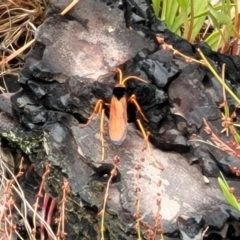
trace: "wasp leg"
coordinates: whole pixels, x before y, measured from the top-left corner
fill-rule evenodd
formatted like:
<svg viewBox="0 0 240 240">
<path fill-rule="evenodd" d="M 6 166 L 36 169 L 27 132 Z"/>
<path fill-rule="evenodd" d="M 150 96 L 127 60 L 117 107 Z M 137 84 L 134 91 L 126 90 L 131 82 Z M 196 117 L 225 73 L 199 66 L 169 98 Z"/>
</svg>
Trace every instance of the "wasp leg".
<svg viewBox="0 0 240 240">
<path fill-rule="evenodd" d="M 101 113 L 100 128 L 100 133 L 101 147 L 102 149 L 101 158 L 100 162 L 104 162 L 105 153 L 104 138 L 104 123 L 105 109 L 103 108 L 101 109 Z"/>
<path fill-rule="evenodd" d="M 61 15 L 64 15 L 72 9 L 80 0 L 73 0 L 61 13 Z"/>
<path fill-rule="evenodd" d="M 147 118 L 146 118 L 141 109 L 136 99 L 136 97 L 134 94 L 127 100 L 132 103 L 136 106 L 137 110 L 137 112 L 139 112 L 142 116 L 145 121 L 148 122 Z"/>
<path fill-rule="evenodd" d="M 143 127 L 140 120 L 138 119 L 137 118 L 137 122 L 143 136 L 146 144 L 146 147 L 151 157 L 153 163 L 158 169 L 163 170 L 163 167 L 158 164 L 160 163 L 158 163 L 153 155 L 151 146 L 150 145 L 148 138 L 149 136 L 149 132 L 146 132 Z"/>
<path fill-rule="evenodd" d="M 101 154 L 101 158 L 100 162 L 103 162 L 104 160 L 105 153 L 104 138 L 104 123 L 105 109 L 103 107 L 104 103 L 101 99 L 96 102 L 98 103 L 96 103 L 92 114 L 89 118 L 87 123 L 79 126 L 82 128 L 83 128 L 89 125 L 93 119 L 94 120 L 99 114 L 101 116 L 100 121 L 100 136 L 102 152 Z"/>
<path fill-rule="evenodd" d="M 100 114 L 102 113 L 103 105 L 104 104 L 103 100 L 99 99 L 101 100 L 96 101 L 98 102 L 96 103 L 92 114 L 88 119 L 87 123 L 85 124 L 80 125 L 81 128 L 83 128 L 89 125 L 91 122 L 93 120 Z"/>
</svg>

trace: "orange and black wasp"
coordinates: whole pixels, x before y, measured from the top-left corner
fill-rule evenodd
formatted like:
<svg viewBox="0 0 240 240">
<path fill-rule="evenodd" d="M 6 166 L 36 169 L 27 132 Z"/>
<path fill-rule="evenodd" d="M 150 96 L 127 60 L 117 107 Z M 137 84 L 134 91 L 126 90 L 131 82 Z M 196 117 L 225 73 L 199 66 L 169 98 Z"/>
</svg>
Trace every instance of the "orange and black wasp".
<svg viewBox="0 0 240 240">
<path fill-rule="evenodd" d="M 89 118 L 87 123 L 80 127 L 85 127 L 89 125 L 91 121 L 95 119 L 99 115 L 101 116 L 100 125 L 100 137 L 102 146 L 102 150 L 101 161 L 102 163 L 104 160 L 105 151 L 104 144 L 104 135 L 103 137 L 104 130 L 104 126 L 105 106 L 109 106 L 109 121 L 108 126 L 110 139 L 114 145 L 121 145 L 125 139 L 127 134 L 128 121 L 127 110 L 127 102 L 131 103 L 135 105 L 136 109 L 142 116 L 145 121 L 148 121 L 144 115 L 138 103 L 137 104 L 136 96 L 134 95 L 127 99 L 126 92 L 126 86 L 125 84 L 127 80 L 134 79 L 146 83 L 148 82 L 140 77 L 134 76 L 130 76 L 123 78 L 122 72 L 120 68 L 115 68 L 119 75 L 119 79 L 118 83 L 114 87 L 111 99 L 110 104 L 105 103 L 102 99 L 98 100 L 95 106 L 92 114 Z M 145 131 L 139 119 L 136 119 L 137 122 L 146 143 L 146 146 L 149 153 L 155 166 L 162 170 L 162 168 L 155 159 L 152 153 L 152 150 L 149 143 L 148 138 L 149 133 Z"/>
</svg>

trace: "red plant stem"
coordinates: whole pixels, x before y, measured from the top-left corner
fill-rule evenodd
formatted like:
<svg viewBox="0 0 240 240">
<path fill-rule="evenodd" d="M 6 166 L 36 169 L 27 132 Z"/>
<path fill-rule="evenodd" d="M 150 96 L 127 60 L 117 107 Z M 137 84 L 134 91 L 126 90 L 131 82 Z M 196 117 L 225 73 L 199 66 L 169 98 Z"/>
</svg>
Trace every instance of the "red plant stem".
<svg viewBox="0 0 240 240">
<path fill-rule="evenodd" d="M 55 211 L 56 206 L 56 202 L 53 198 L 52 201 L 51 201 L 47 216 L 47 222 L 50 227 L 52 219 L 53 213 L 54 209 Z M 53 240 L 53 239 L 47 231 L 48 237 L 49 240 Z"/>
<path fill-rule="evenodd" d="M 50 197 L 47 193 L 46 195 L 45 193 L 44 198 L 42 210 L 42 217 L 45 221 L 46 210 L 48 203 L 50 199 Z M 41 221 L 40 228 L 40 230 L 41 240 L 44 240 L 45 236 L 44 238 L 44 225 Z"/>
<path fill-rule="evenodd" d="M 39 190 L 37 195 L 36 202 L 34 204 L 33 222 L 33 233 L 34 237 L 36 233 L 36 217 L 37 211 L 39 200 L 42 195 L 42 191 L 43 189 L 44 183 L 46 179 L 47 174 L 51 171 L 49 170 L 49 166 L 48 162 L 45 166 L 44 172 L 42 176 L 42 180 L 40 184 Z"/>
<path fill-rule="evenodd" d="M 235 36 L 233 43 L 232 48 L 231 54 L 234 56 L 237 54 L 238 50 L 238 36 Z M 240 15 L 239 13 L 237 17 L 238 21 L 237 19 L 237 24 L 236 29 L 237 27 L 237 32 L 239 32 L 240 30 Z"/>
<path fill-rule="evenodd" d="M 66 200 L 66 193 L 67 181 L 64 177 L 63 193 L 62 204 L 62 209 L 61 207 L 62 211 L 62 215 L 61 219 L 62 225 L 61 223 L 62 231 L 61 231 L 63 235 L 65 233 L 64 228 L 65 230 L 65 216 Z"/>
</svg>

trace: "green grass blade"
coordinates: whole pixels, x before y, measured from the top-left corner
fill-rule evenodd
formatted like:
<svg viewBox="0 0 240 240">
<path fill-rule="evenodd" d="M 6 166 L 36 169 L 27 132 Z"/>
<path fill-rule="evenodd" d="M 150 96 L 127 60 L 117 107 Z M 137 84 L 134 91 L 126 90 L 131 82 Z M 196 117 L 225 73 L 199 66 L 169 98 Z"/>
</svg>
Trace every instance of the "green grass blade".
<svg viewBox="0 0 240 240">
<path fill-rule="evenodd" d="M 154 12 L 157 18 L 158 16 L 159 18 L 160 12 L 160 4 L 161 0 L 152 0 L 152 4 Z"/>
<path fill-rule="evenodd" d="M 203 25 L 207 15 L 207 12 L 206 10 L 208 6 L 208 0 L 203 0 L 201 1 L 194 1 L 194 22 L 191 37 L 191 39 L 195 39 L 196 37 L 199 33 L 202 28 Z M 203 12 L 206 12 L 206 14 L 201 16 L 199 14 Z M 197 15 L 199 15 L 199 17 L 196 18 Z"/>
<path fill-rule="evenodd" d="M 205 39 L 205 42 L 213 49 L 211 50 L 217 51 L 219 47 L 220 43 L 219 45 L 219 40 L 221 36 L 220 35 L 218 30 L 215 30 L 214 32 Z"/>
<path fill-rule="evenodd" d="M 166 6 L 163 7 L 166 9 L 165 15 L 164 18 L 165 16 L 165 21 L 167 25 L 170 29 L 171 31 L 172 29 L 172 25 L 173 25 L 177 15 L 179 9 L 179 5 L 178 1 L 174 0 L 167 0 L 166 2 L 166 0 L 162 3 Z"/>
<path fill-rule="evenodd" d="M 188 35 L 188 34 L 190 30 L 189 28 L 188 15 L 188 10 L 190 7 L 189 0 L 177 0 L 180 6 L 181 10 L 181 14 L 183 22 L 184 27 L 184 31 L 183 36 L 186 40 Z"/>
<path fill-rule="evenodd" d="M 240 211 L 240 205 L 237 201 L 235 197 L 232 193 L 229 192 L 229 187 L 224 177 L 220 171 L 221 179 L 219 176 L 218 178 L 218 182 L 221 189 L 226 199 L 232 207 L 233 207 L 239 211 Z"/>
</svg>

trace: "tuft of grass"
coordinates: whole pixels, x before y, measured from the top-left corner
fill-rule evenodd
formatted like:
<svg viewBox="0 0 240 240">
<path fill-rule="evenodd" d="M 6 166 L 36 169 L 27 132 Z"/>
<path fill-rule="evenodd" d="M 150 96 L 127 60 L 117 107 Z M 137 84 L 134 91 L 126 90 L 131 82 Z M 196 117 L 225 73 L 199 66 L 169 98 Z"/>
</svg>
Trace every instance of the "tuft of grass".
<svg viewBox="0 0 240 240">
<path fill-rule="evenodd" d="M 239 38 L 239 24 L 238 15 L 239 11 L 238 7 L 237 0 L 232 1 L 228 0 L 222 0 L 216 5 L 212 5 L 210 0 L 170 0 L 166 1 L 162 0 L 152 0 L 152 6 L 156 16 L 165 22 L 169 29 L 179 35 L 192 42 L 206 41 L 213 50 L 217 50 L 221 49 L 221 53 L 225 51 L 229 48 L 232 38 Z"/>
<path fill-rule="evenodd" d="M 0 29 L 0 33 L 3 32 L 0 36 L 0 41 L 2 38 L 2 43 L 0 46 L 0 64 L 1 70 L 0 77 L 3 77 L 7 74 L 11 74 L 16 75 L 19 69 L 23 68 L 23 62 L 21 56 L 22 53 L 34 44 L 35 40 L 34 38 L 34 34 L 36 27 L 42 23 L 45 17 L 45 11 L 48 4 L 48 0 L 3 0 L 0 4 L 0 27 L 2 23 L 4 25 Z M 72 0 L 72 1 L 59 15 L 64 15 L 72 9 L 80 0 Z M 21 63 L 19 67 L 15 67 L 14 62 L 9 63 L 13 58 L 17 58 L 17 64 Z"/>
<path fill-rule="evenodd" d="M 36 29 L 43 21 L 45 17 L 45 11 L 48 4 L 48 0 L 2 0 L 0 3 L 0 56 L 0 67 L 1 65 L 0 77 L 4 78 L 5 75 L 10 74 L 16 76 L 18 72 L 23 66 L 23 62 L 22 51 L 18 51 L 22 46 L 26 46 L 24 50 L 28 50 L 31 46 L 33 42 L 34 37 L 34 33 Z M 18 61 L 9 61 L 16 57 Z M 6 92 L 7 88 L 5 83 Z"/>
<path fill-rule="evenodd" d="M 1 47 L 10 49 L 15 51 L 15 48 L 18 48 L 33 38 L 33 34 L 37 26 L 39 26 L 43 21 L 45 17 L 45 10 L 47 6 L 47 0 L 16 0 L 12 1 L 6 0 L 2 0 L 0 6 L 0 38 L 4 40 L 1 42 Z"/>
</svg>

